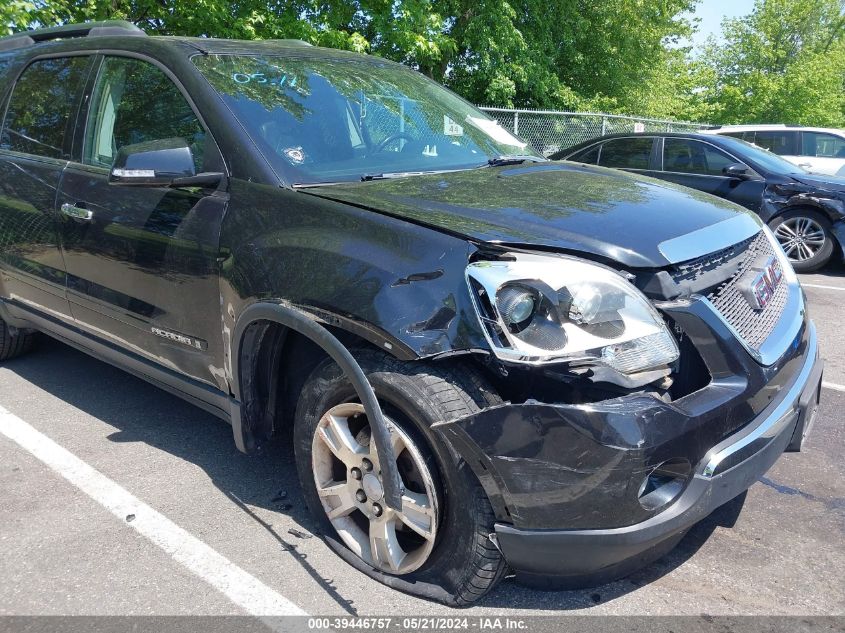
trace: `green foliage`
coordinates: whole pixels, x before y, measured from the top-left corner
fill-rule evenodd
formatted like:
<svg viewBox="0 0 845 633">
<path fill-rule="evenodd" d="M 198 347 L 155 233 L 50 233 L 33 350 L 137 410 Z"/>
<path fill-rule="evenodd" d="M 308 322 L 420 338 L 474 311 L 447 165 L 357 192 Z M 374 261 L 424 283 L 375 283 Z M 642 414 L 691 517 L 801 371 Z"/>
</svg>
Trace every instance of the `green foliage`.
<svg viewBox="0 0 845 633">
<path fill-rule="evenodd" d="M 780 121 L 845 126 L 845 0 L 758 0 L 751 16 L 724 22 L 724 43 L 712 40 L 700 56 L 676 44 L 694 30 L 687 16 L 700 0 L 273 0 L 5 0 L 0 4 L 0 32 L 89 20 L 128 19 L 151 33 L 253 39 L 300 38 L 318 45 L 379 55 L 406 64 L 449 86 L 471 102 L 503 106 L 605 111 L 718 122 Z"/>
<path fill-rule="evenodd" d="M 699 76 L 703 104 L 708 104 L 713 122 L 778 122 L 845 127 L 845 3 L 841 0 L 757 0 L 753 12 L 747 17 L 725 21 L 723 25 L 725 40 L 722 44 L 711 41 L 705 51 L 701 64 L 708 72 Z"/>
</svg>

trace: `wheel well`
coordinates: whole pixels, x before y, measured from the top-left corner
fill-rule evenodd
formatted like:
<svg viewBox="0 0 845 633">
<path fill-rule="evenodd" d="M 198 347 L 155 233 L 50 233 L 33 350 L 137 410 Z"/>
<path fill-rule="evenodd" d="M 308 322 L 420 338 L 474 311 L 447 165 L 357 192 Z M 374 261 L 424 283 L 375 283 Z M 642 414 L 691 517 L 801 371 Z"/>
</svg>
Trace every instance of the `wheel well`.
<svg viewBox="0 0 845 633">
<path fill-rule="evenodd" d="M 287 435 L 291 430 L 295 407 L 302 388 L 315 367 L 329 356 L 321 347 L 302 334 L 281 324 L 267 320 L 260 320 L 250 324 L 244 332 L 240 352 L 239 372 L 240 392 L 245 427 L 259 443 L 275 435 Z M 328 330 L 348 349 L 375 348 L 371 343 L 351 333 L 328 326 Z"/>
</svg>

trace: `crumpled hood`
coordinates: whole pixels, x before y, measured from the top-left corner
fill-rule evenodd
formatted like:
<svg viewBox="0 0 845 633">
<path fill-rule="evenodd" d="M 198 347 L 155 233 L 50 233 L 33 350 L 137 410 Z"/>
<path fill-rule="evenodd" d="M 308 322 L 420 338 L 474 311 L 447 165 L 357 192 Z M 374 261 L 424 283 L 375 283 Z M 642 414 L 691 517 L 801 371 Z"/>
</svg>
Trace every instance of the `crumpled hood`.
<svg viewBox="0 0 845 633">
<path fill-rule="evenodd" d="M 802 184 L 822 190 L 832 192 L 845 193 L 845 178 L 835 176 L 818 174 L 811 174 L 791 174 L 792 178 Z"/>
<path fill-rule="evenodd" d="M 308 193 L 423 224 L 480 242 L 588 253 L 631 267 L 658 267 L 696 257 L 740 241 L 759 230 L 759 222 L 741 207 L 707 194 L 646 177 L 613 170 L 561 162 L 488 168 L 457 172 L 342 184 L 304 189 Z"/>
</svg>

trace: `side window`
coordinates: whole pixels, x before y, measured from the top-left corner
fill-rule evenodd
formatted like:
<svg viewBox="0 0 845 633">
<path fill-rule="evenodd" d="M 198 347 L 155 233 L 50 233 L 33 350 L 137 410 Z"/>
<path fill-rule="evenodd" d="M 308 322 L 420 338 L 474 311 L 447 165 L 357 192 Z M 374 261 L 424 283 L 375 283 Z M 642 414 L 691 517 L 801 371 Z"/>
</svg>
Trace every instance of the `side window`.
<svg viewBox="0 0 845 633">
<path fill-rule="evenodd" d="M 802 132 L 803 142 L 803 150 L 801 155 L 807 156 L 822 157 L 845 158 L 845 138 L 826 133 L 810 132 Z"/>
<path fill-rule="evenodd" d="M 566 160 L 590 164 L 598 164 L 598 162 L 601 144 L 596 144 L 581 151 L 567 158 Z"/>
<path fill-rule="evenodd" d="M 785 130 L 783 131 L 756 131 L 753 143 L 774 153 L 780 155 L 797 155 L 797 132 Z"/>
<path fill-rule="evenodd" d="M 728 155 L 709 144 L 690 139 L 674 138 L 665 138 L 664 145 L 663 167 L 665 171 L 694 174 L 721 176 L 723 167 L 737 162 Z"/>
<path fill-rule="evenodd" d="M 13 90 L 0 138 L 0 148 L 57 159 L 66 157 L 65 140 L 71 138 L 75 114 L 75 105 L 84 84 L 89 58 L 84 56 L 54 58 L 35 61 L 24 70 Z"/>
<path fill-rule="evenodd" d="M 89 109 L 83 158 L 83 163 L 109 168 L 118 150 L 124 146 L 150 141 L 172 138 L 184 138 L 193 151 L 196 170 L 201 172 L 205 141 L 205 131 L 191 108 L 178 88 L 159 68 L 148 62 L 131 58 L 107 57 L 100 68 Z"/>
<path fill-rule="evenodd" d="M 602 146 L 600 162 L 601 166 L 617 168 L 648 169 L 653 145 L 653 138 L 647 137 L 638 137 L 636 138 L 622 138 L 609 141 Z"/>
</svg>

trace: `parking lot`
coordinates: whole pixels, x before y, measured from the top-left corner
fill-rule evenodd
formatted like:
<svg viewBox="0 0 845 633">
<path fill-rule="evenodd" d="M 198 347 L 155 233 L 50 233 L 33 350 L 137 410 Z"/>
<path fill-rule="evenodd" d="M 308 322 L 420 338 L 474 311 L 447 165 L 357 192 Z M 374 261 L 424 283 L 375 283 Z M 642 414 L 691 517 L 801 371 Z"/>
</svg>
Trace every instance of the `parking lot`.
<svg viewBox="0 0 845 633">
<path fill-rule="evenodd" d="M 374 583 L 339 560 L 317 536 L 300 494 L 289 448 L 272 444 L 258 456 L 246 457 L 235 451 L 230 428 L 219 420 L 129 375 L 46 338 L 35 353 L 0 366 L 0 416 L 16 422 L 17 442 L 0 434 L 0 614 L 149 615 L 284 613 L 381 615 L 390 614 L 455 614 L 449 608 L 409 597 Z M 542 592 L 521 587 L 510 579 L 465 615 L 596 614 L 768 614 L 817 615 L 845 613 L 845 478 L 843 408 L 845 404 L 845 344 L 842 337 L 845 270 L 836 268 L 802 278 L 827 362 L 821 412 L 804 453 L 786 455 L 747 494 L 742 513 L 736 518 L 742 499 L 727 505 L 691 530 L 676 550 L 652 566 L 624 580 L 586 591 Z"/>
</svg>

